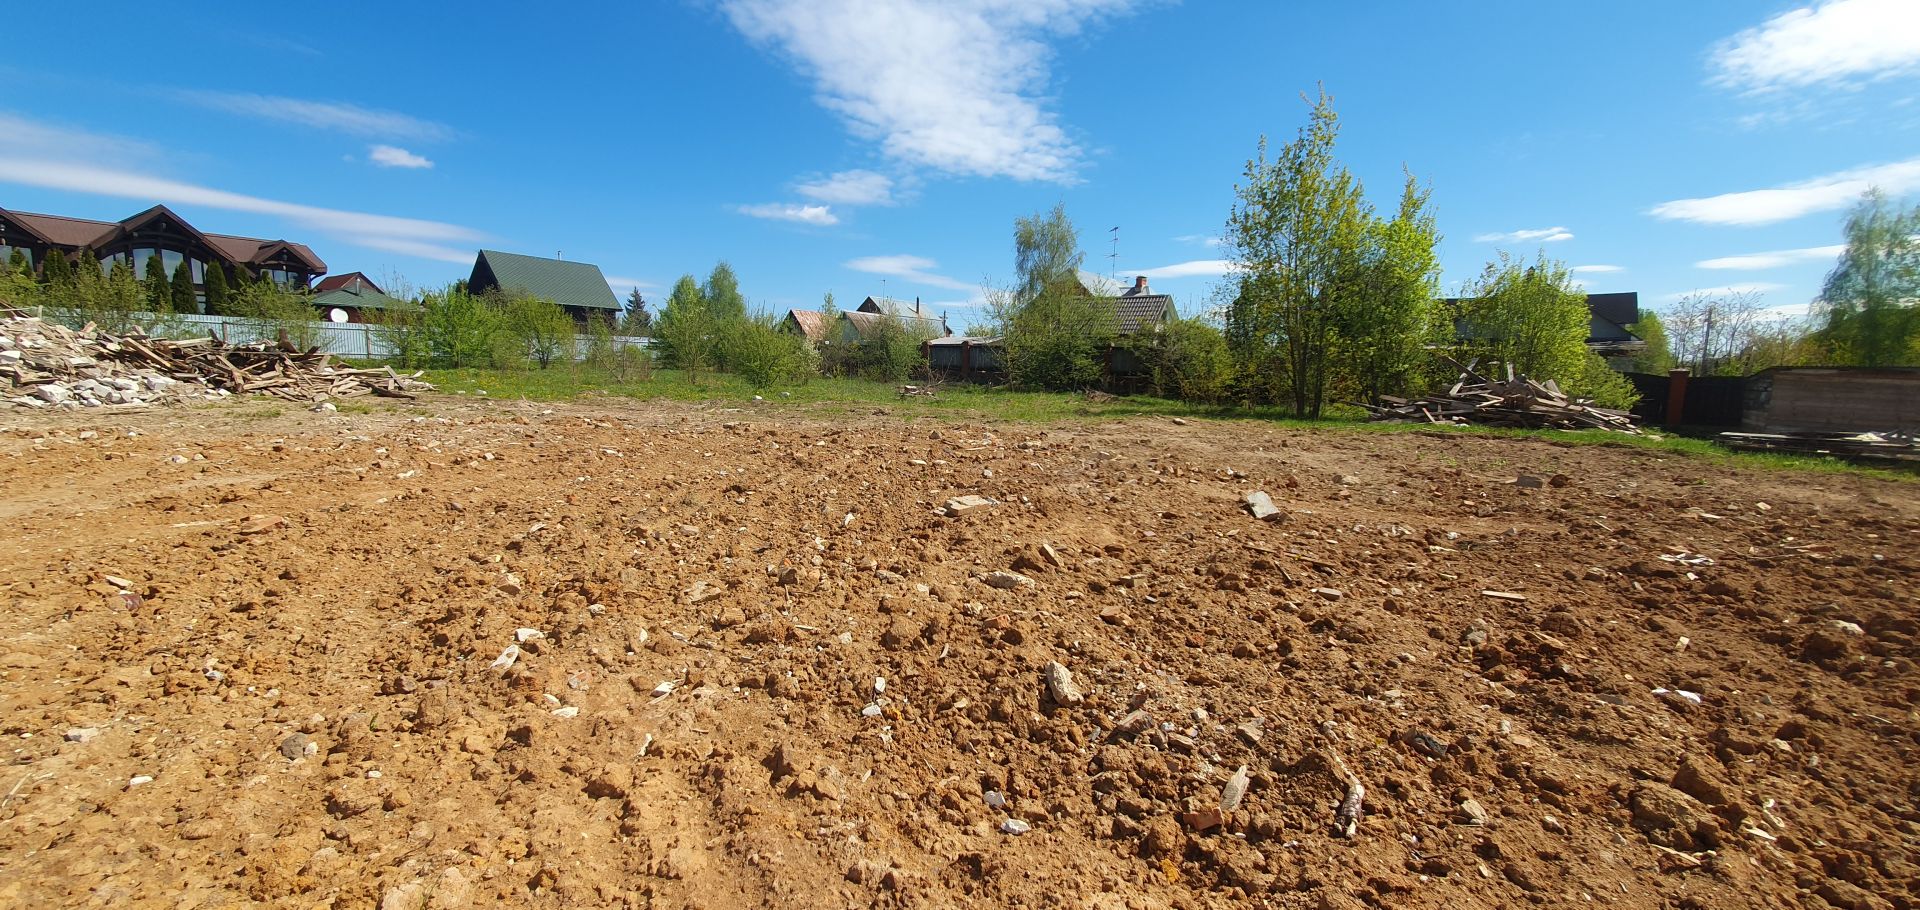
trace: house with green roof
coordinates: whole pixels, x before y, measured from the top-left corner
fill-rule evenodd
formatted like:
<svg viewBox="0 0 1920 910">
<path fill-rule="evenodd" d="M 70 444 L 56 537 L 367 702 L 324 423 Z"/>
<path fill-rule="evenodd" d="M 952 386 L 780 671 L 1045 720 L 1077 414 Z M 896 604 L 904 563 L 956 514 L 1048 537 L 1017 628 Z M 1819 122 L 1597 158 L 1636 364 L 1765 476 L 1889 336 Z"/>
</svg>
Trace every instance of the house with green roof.
<svg viewBox="0 0 1920 910">
<path fill-rule="evenodd" d="M 510 293 L 520 292 L 558 304 L 583 325 L 591 315 L 599 314 L 612 319 L 619 315 L 621 307 L 599 267 L 590 263 L 531 256 L 484 249 L 479 251 L 467 285 L 471 293 L 478 294 L 497 289 Z"/>
<path fill-rule="evenodd" d="M 310 302 L 327 321 L 337 323 L 367 323 L 369 313 L 411 306 L 388 295 L 363 272 L 351 272 L 337 276 L 329 276 L 315 287 Z"/>
</svg>

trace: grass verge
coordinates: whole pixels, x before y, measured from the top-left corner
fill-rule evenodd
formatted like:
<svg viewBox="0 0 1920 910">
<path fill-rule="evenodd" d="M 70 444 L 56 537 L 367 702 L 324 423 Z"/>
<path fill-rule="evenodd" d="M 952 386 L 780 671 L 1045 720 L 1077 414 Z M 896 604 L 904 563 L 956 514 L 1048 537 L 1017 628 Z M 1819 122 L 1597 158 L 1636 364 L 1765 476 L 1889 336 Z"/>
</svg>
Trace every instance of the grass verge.
<svg viewBox="0 0 1920 910">
<path fill-rule="evenodd" d="M 709 372 L 692 381 L 679 371 L 656 369 L 645 379 L 615 377 L 602 371 L 576 366 L 536 370 L 451 369 L 430 371 L 426 377 L 444 392 L 508 400 L 559 401 L 601 396 L 725 404 L 754 402 L 813 413 L 871 413 L 882 408 L 889 414 L 953 419 L 1002 420 L 1048 423 L 1154 417 L 1225 421 L 1247 420 L 1309 431 L 1440 434 L 1490 438 L 1532 438 L 1570 446 L 1599 445 L 1634 448 L 1725 465 L 1774 470 L 1861 474 L 1910 481 L 1920 480 L 1913 470 L 1853 464 L 1837 458 L 1734 451 L 1709 440 L 1658 434 L 1638 437 L 1603 431 L 1556 431 L 1369 422 L 1358 407 L 1338 406 L 1320 421 L 1296 419 L 1279 407 L 1222 407 L 1143 396 L 1124 396 L 1096 402 L 1074 393 L 1024 392 L 957 383 L 942 386 L 936 397 L 900 397 L 896 386 L 860 379 L 816 379 L 803 385 L 757 390 L 736 376 Z"/>
</svg>

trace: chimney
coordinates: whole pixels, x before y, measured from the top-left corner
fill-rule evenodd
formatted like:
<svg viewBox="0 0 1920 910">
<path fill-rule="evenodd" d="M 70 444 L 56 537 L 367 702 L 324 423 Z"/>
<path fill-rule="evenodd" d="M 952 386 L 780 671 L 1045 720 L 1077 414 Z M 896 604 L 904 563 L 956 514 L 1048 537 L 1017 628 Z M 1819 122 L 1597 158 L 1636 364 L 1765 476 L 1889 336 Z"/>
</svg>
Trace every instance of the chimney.
<svg viewBox="0 0 1920 910">
<path fill-rule="evenodd" d="M 1149 293 L 1148 276 L 1136 276 L 1133 290 L 1136 295 Z"/>
<path fill-rule="evenodd" d="M 915 308 L 914 312 L 917 319 L 922 316 L 921 304 L 921 300 L 919 296 L 916 296 L 915 301 Z"/>
</svg>

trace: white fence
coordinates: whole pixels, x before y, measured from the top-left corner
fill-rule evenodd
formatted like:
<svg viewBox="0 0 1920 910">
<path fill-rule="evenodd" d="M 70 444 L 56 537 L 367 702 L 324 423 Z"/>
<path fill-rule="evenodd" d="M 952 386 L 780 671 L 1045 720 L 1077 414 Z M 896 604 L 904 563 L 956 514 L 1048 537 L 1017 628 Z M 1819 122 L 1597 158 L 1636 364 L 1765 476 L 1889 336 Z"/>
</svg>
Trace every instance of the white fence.
<svg viewBox="0 0 1920 910">
<path fill-rule="evenodd" d="M 383 359 L 394 355 L 393 347 L 376 326 L 360 323 L 332 323 L 315 321 L 313 325 L 315 342 L 320 349 L 338 356 L 371 359 Z M 257 339 L 264 333 L 261 323 L 241 318 L 210 315 L 189 314 L 172 317 L 182 323 L 185 333 L 198 334 L 203 332 L 233 343 Z M 651 344 L 650 338 L 630 336 L 614 336 L 612 340 L 616 350 L 634 347 L 645 348 Z M 576 335 L 572 353 L 573 359 L 579 360 L 585 357 L 590 341 L 589 335 Z"/>
</svg>

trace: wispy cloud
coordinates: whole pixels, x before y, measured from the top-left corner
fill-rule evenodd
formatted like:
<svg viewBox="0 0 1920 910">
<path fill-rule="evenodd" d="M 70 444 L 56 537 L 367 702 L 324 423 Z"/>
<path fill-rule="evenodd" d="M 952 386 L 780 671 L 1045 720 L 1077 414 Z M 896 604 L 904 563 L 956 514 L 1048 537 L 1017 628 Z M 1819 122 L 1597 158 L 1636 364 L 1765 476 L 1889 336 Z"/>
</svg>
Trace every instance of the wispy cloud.
<svg viewBox="0 0 1920 910">
<path fill-rule="evenodd" d="M 134 199 L 146 204 L 156 201 L 176 205 L 188 205 L 281 217 L 300 227 L 322 232 L 341 242 L 413 256 L 451 262 L 472 262 L 472 248 L 487 238 L 482 232 L 448 223 L 317 207 L 236 193 L 109 167 L 30 158 L 0 157 L 0 181 L 49 189 Z M 465 249 L 448 246 L 460 243 Z"/>
<path fill-rule="evenodd" d="M 1920 157 L 1888 164 L 1851 169 L 1780 187 L 1722 194 L 1716 196 L 1668 201 L 1655 206 L 1648 213 L 1658 218 L 1705 224 L 1750 226 L 1770 224 L 1820 212 L 1843 209 L 1853 204 L 1867 189 L 1876 187 L 1891 195 L 1898 196 L 1920 188 Z"/>
<path fill-rule="evenodd" d="M 849 206 L 894 205 L 894 181 L 887 176 L 873 171 L 856 169 L 804 181 L 793 187 L 800 195 L 820 202 Z"/>
<path fill-rule="evenodd" d="M 1045 0 L 1041 3 L 989 0 L 722 0 L 721 8 L 735 27 L 752 41 L 779 49 L 814 81 L 819 102 L 842 117 L 856 136 L 877 142 L 883 153 L 896 160 L 950 174 L 1071 182 L 1084 153 L 1042 100 L 1048 90 L 1049 39 L 1074 34 L 1090 23 L 1108 21 L 1131 10 L 1135 0 Z"/>
<path fill-rule="evenodd" d="M 1225 243 L 1224 238 L 1215 235 L 1197 234 L 1189 234 L 1172 237 L 1175 242 L 1201 245 L 1209 247 L 1222 247 Z"/>
<path fill-rule="evenodd" d="M 622 301 L 623 305 L 627 294 L 633 290 L 640 290 L 643 294 L 660 289 L 657 284 L 640 279 L 625 276 L 607 275 L 606 280 L 610 287 Z"/>
<path fill-rule="evenodd" d="M 1750 270 L 1775 268 L 1800 263 L 1835 259 L 1846 251 L 1845 245 L 1826 246 L 1745 254 L 1697 261 L 1696 267 L 1704 269 L 1735 269 Z"/>
<path fill-rule="evenodd" d="M 1596 264 L 1574 266 L 1569 270 L 1575 274 L 1604 273 L 1612 273 L 1624 271 L 1624 267 L 1616 265 Z"/>
<path fill-rule="evenodd" d="M 845 263 L 845 267 L 855 271 L 898 278 L 919 284 L 956 290 L 977 290 L 979 286 L 930 271 L 939 265 L 935 260 L 907 254 L 855 258 Z"/>
<path fill-rule="evenodd" d="M 1236 266 L 1231 261 L 1222 259 L 1208 259 L 1181 262 L 1155 268 L 1124 270 L 1121 274 L 1146 276 L 1152 279 L 1165 279 L 1191 277 L 1216 277 L 1228 274 L 1236 270 Z"/>
<path fill-rule="evenodd" d="M 1559 242 L 1573 239 L 1574 235 L 1566 227 L 1557 226 L 1541 229 L 1524 229 L 1501 233 L 1484 233 L 1473 237 L 1474 241 L 1480 243 L 1513 243 L 1537 241 L 1542 243 Z"/>
<path fill-rule="evenodd" d="M 99 134 L 37 121 L 0 111 L 0 155 L 38 157 L 42 156 L 58 160 L 79 160 L 128 163 L 149 162 L 163 156 L 163 152 L 151 143 L 123 137 Z"/>
<path fill-rule="evenodd" d="M 431 160 L 402 148 L 383 144 L 372 146 L 369 151 L 368 160 L 377 166 L 390 168 L 429 169 L 434 166 Z"/>
<path fill-rule="evenodd" d="M 451 139 L 456 131 L 446 125 L 397 112 L 369 108 L 347 102 L 319 101 L 246 93 L 184 90 L 170 93 L 176 99 L 203 107 L 253 118 L 290 123 L 367 138 L 409 140 L 428 142 Z"/>
<path fill-rule="evenodd" d="M 1748 282 L 1669 293 L 1662 298 L 1667 301 L 1678 301 L 1692 296 L 1713 297 L 1720 297 L 1752 294 L 1759 295 L 1786 288 L 1783 284 L 1763 282 Z"/>
<path fill-rule="evenodd" d="M 1714 84 L 1737 90 L 1760 92 L 1817 85 L 1869 81 L 1920 72 L 1920 5 L 1910 0 L 1822 0 L 1811 5 L 1784 12 L 1715 44 L 1710 53 Z"/>
<path fill-rule="evenodd" d="M 826 205 L 808 205 L 785 203 L 767 203 L 737 206 L 736 211 L 747 216 L 764 219 L 785 221 L 820 226 L 829 226 L 839 223 L 839 219 Z"/>
</svg>

